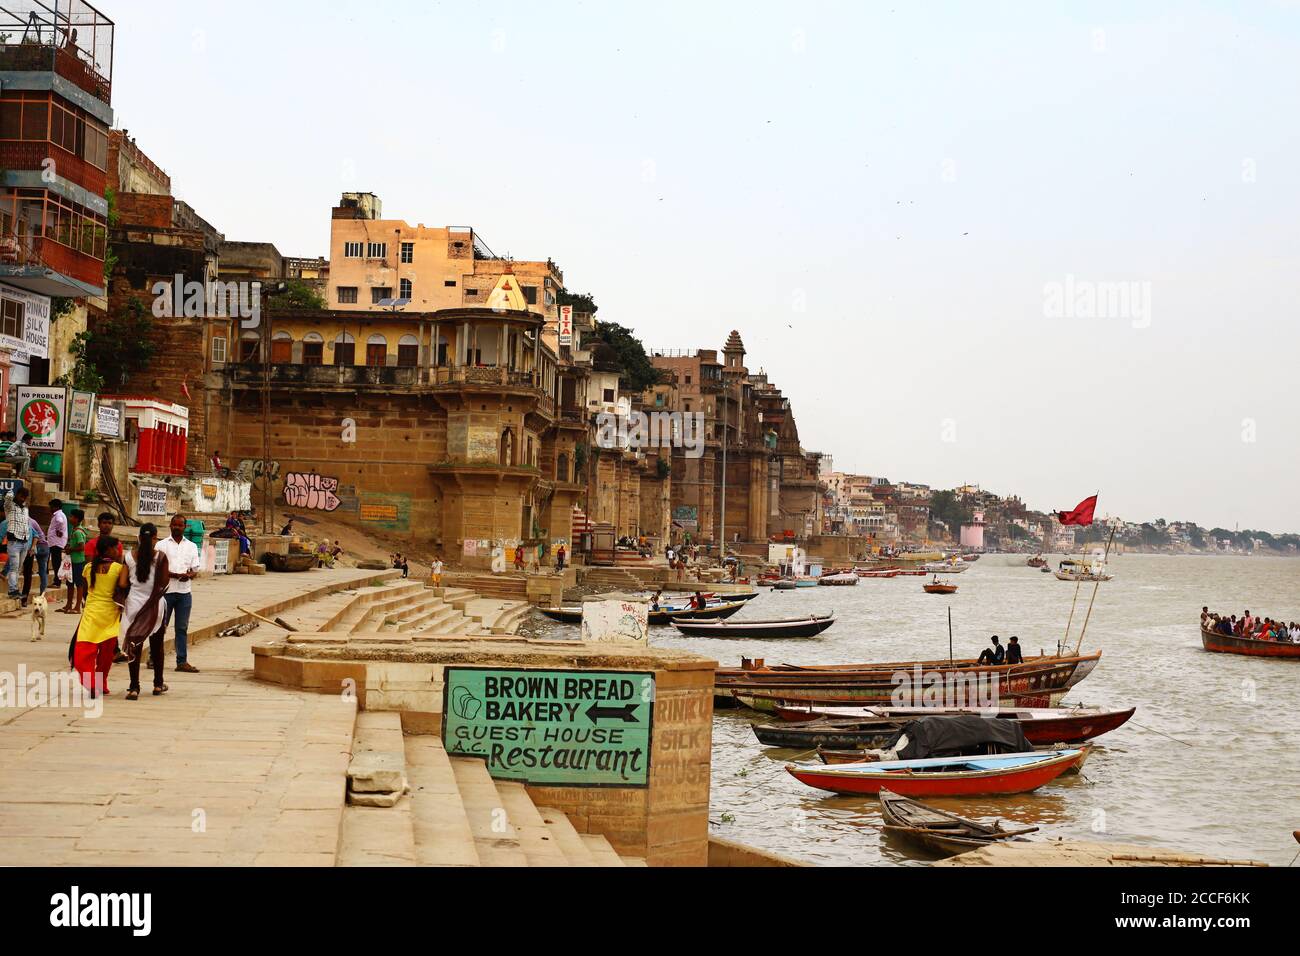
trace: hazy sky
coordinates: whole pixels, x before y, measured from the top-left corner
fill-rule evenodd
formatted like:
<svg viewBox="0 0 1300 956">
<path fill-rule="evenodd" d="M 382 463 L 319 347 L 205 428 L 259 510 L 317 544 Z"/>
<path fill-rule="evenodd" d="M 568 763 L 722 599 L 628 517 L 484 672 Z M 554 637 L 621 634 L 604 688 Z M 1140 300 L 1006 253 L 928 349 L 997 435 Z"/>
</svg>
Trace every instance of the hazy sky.
<svg viewBox="0 0 1300 956">
<path fill-rule="evenodd" d="M 174 191 L 232 239 L 273 241 L 285 255 L 326 254 L 330 210 L 344 189 L 378 192 L 387 216 L 433 225 L 473 225 L 499 254 L 558 260 L 570 289 L 594 293 L 603 319 L 631 326 L 651 348 L 719 348 L 732 328 L 793 403 L 805 447 L 833 453 L 837 468 L 948 487 L 965 481 L 1024 497 L 1032 508 L 1067 508 L 1099 489 L 1103 513 L 1300 532 L 1300 155 L 1300 3 L 796 2 L 291 2 L 102 0 L 118 27 L 113 98 L 119 121 L 173 177 Z"/>
</svg>

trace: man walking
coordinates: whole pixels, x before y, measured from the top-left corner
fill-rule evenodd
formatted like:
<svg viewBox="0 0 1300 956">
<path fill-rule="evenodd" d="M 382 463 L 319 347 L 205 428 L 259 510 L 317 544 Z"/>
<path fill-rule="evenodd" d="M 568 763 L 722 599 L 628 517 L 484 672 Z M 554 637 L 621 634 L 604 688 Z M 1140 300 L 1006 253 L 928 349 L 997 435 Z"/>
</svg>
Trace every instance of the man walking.
<svg viewBox="0 0 1300 956">
<path fill-rule="evenodd" d="M 8 598 L 15 599 L 20 598 L 18 583 L 21 566 L 31 543 L 30 514 L 27 506 L 28 492 L 25 487 L 8 493 L 4 500 L 4 511 L 7 528 L 5 543 L 8 559 L 7 571 L 8 581 Z"/>
<path fill-rule="evenodd" d="M 157 550 L 167 557 L 171 580 L 164 595 L 165 611 L 162 628 L 165 632 L 168 623 L 175 614 L 176 672 L 196 674 L 200 671 L 187 661 L 188 626 L 192 607 L 192 582 L 202 568 L 197 546 L 185 537 L 186 520 L 179 514 L 173 517 L 170 524 L 171 536 L 157 544 Z"/>
<path fill-rule="evenodd" d="M 68 546 L 69 534 L 67 517 L 63 509 L 65 504 L 60 500 L 56 499 L 50 502 L 51 516 L 46 533 L 46 540 L 50 549 L 50 567 L 56 588 L 59 582 L 58 576 L 61 566 L 64 550 Z"/>
</svg>

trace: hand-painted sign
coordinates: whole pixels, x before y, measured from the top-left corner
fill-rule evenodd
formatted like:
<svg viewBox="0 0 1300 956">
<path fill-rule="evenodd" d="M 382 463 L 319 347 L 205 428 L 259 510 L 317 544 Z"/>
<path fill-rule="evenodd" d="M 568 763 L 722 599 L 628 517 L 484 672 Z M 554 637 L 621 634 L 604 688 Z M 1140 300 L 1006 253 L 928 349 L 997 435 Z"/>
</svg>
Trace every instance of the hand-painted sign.
<svg viewBox="0 0 1300 956">
<path fill-rule="evenodd" d="M 285 476 L 284 497 L 285 503 L 291 507 L 333 512 L 339 509 L 341 503 L 338 493 L 339 479 L 312 473 L 290 473 Z"/>
<path fill-rule="evenodd" d="M 451 754 L 484 758 L 491 777 L 542 786 L 647 788 L 650 765 L 655 684 L 653 673 L 570 670 L 555 671 L 500 668 L 448 667 L 445 672 L 443 715 L 444 747 Z"/>
<path fill-rule="evenodd" d="M 558 343 L 562 346 L 571 346 L 573 341 L 573 305 L 559 306 L 558 333 Z"/>
<path fill-rule="evenodd" d="M 6 285 L 0 285 L 0 298 L 3 302 L 6 323 L 0 330 L 0 347 L 15 354 L 28 356 L 23 363 L 33 358 L 49 358 L 49 336 L 51 305 L 50 298 Z"/>
<path fill-rule="evenodd" d="M 121 439 L 123 435 L 122 422 L 122 412 L 121 408 L 109 405 L 98 404 L 95 411 L 95 432 L 98 437 L 106 438 Z"/>
<path fill-rule="evenodd" d="M 159 485 L 141 485 L 138 489 L 137 515 L 141 517 L 155 517 L 164 516 L 168 513 L 167 504 L 167 488 Z"/>
<path fill-rule="evenodd" d="M 95 393 L 73 390 L 68 411 L 68 431 L 79 434 L 89 434 L 91 429 L 92 416 L 95 399 Z"/>
<path fill-rule="evenodd" d="M 65 413 L 67 390 L 60 387 L 19 386 L 17 390 L 17 408 L 19 429 L 32 436 L 30 448 L 40 451 L 62 451 L 64 446 Z"/>
</svg>

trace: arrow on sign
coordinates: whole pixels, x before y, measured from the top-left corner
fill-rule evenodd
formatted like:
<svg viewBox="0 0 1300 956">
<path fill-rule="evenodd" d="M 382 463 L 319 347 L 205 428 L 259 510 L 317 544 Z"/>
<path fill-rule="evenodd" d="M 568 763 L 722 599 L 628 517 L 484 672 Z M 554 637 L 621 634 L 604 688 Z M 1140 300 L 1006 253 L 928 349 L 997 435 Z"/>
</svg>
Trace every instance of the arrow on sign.
<svg viewBox="0 0 1300 956">
<path fill-rule="evenodd" d="M 594 704 L 586 711 L 586 715 L 593 724 L 597 723 L 600 718 L 620 718 L 626 723 L 636 722 L 635 713 L 638 705 L 632 704 L 621 707 L 601 707 Z"/>
</svg>

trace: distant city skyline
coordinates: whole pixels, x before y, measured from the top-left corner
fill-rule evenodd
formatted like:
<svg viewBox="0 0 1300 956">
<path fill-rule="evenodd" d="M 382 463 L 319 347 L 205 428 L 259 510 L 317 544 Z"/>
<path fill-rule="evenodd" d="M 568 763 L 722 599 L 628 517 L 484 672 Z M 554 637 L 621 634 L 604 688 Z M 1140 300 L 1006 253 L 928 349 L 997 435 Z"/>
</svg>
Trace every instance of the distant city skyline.
<svg viewBox="0 0 1300 956">
<path fill-rule="evenodd" d="M 473 224 L 499 254 L 557 260 L 572 291 L 593 293 L 603 319 L 633 328 L 648 347 L 720 348 L 733 327 L 743 334 L 751 369 L 765 369 L 794 405 L 806 449 L 832 453 L 839 468 L 951 488 L 968 481 L 1018 494 L 1032 507 L 1066 508 L 1100 488 L 1103 510 L 1277 533 L 1300 531 L 1300 404 L 1295 402 L 1300 197 L 1294 160 L 1300 135 L 1290 117 L 1300 90 L 1300 6 L 1098 2 L 1068 9 L 1036 4 L 666 3 L 643 9 L 575 3 L 432 6 L 404 1 L 357 7 L 229 0 L 217 14 L 183 4 L 106 0 L 103 11 L 117 22 L 114 93 L 117 120 L 173 177 L 175 193 L 233 240 L 274 242 L 285 255 L 327 255 L 330 209 L 346 189 L 379 193 L 387 216 L 435 225 Z"/>
</svg>

